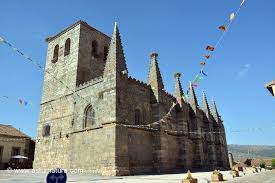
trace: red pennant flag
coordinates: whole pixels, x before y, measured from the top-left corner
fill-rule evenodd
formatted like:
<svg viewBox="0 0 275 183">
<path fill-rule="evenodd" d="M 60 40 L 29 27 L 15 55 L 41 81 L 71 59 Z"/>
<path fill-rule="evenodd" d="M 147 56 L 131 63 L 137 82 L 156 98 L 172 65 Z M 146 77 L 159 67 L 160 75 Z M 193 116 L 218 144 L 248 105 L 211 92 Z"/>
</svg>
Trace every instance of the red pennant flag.
<svg viewBox="0 0 275 183">
<path fill-rule="evenodd" d="M 219 25 L 219 29 L 225 32 L 227 31 L 227 29 L 225 25 L 221 25 L 220 27 Z"/>
<path fill-rule="evenodd" d="M 206 48 L 206 50 L 210 51 L 214 51 L 216 49 L 212 46 L 208 45 Z"/>
<path fill-rule="evenodd" d="M 205 58 L 208 59 L 210 58 L 210 55 L 204 55 Z"/>
</svg>

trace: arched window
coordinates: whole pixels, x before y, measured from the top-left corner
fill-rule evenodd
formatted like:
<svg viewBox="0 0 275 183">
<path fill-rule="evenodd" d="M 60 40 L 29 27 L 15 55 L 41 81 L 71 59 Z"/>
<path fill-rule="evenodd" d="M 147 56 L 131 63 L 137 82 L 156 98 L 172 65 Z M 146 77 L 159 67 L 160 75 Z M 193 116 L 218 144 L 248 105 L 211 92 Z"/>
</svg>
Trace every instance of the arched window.
<svg viewBox="0 0 275 183">
<path fill-rule="evenodd" d="M 92 53 L 91 51 L 92 56 L 95 56 L 96 58 L 98 51 L 98 44 L 96 40 L 93 40 L 92 43 Z"/>
<path fill-rule="evenodd" d="M 58 61 L 59 47 L 58 43 L 54 48 L 54 52 L 52 62 L 55 63 Z"/>
<path fill-rule="evenodd" d="M 141 117 L 142 119 L 141 115 L 142 117 L 141 112 L 139 109 L 136 109 L 135 112 L 135 125 L 140 125 L 142 122 L 142 120 Z"/>
<path fill-rule="evenodd" d="M 107 59 L 108 53 L 108 47 L 106 45 L 104 48 L 104 61 L 108 60 Z"/>
<path fill-rule="evenodd" d="M 71 40 L 72 39 L 68 38 L 65 43 L 65 47 L 64 56 L 66 56 L 70 54 Z"/>
<path fill-rule="evenodd" d="M 86 109 L 85 111 L 85 115 L 84 128 L 90 127 L 95 124 L 95 114 L 94 110 L 90 104 Z"/>
</svg>

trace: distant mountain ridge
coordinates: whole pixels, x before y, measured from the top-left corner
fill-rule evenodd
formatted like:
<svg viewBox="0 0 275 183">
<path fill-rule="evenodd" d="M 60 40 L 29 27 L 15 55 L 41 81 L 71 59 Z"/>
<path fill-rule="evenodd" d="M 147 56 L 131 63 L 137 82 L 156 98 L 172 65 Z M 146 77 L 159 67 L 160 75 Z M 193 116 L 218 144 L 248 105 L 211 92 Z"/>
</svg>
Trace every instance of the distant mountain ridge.
<svg viewBox="0 0 275 183">
<path fill-rule="evenodd" d="M 232 153 L 234 158 L 235 159 L 237 160 L 245 158 L 265 158 L 269 159 L 271 158 L 275 158 L 275 146 L 259 145 L 239 145 L 231 144 L 229 145 L 228 146 L 228 151 Z"/>
</svg>

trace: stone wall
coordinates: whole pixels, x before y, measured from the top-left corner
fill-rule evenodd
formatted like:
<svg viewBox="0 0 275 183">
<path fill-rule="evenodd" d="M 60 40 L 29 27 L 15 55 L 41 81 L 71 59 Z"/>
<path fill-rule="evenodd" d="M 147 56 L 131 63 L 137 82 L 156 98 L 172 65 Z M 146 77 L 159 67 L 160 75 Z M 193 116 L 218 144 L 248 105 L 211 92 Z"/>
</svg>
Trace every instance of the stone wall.
<svg viewBox="0 0 275 183">
<path fill-rule="evenodd" d="M 143 124 L 147 124 L 151 122 L 152 122 L 151 111 L 151 106 L 150 99 L 151 89 L 148 85 L 144 84 L 143 84 L 139 81 L 133 79 L 126 76 L 124 76 L 120 82 L 118 84 L 118 96 L 119 100 L 118 107 L 118 119 L 121 123 L 134 125 L 135 123 L 135 110 L 139 110 L 141 113 L 141 123 Z"/>
<path fill-rule="evenodd" d="M 70 168 L 75 169 L 80 169 L 87 170 L 96 174 L 111 175 L 116 175 L 115 166 L 115 143 L 116 125 L 105 125 L 100 128 L 89 129 L 78 132 L 72 133 L 69 138 L 70 144 L 69 150 L 70 158 L 69 160 L 70 164 Z"/>
<path fill-rule="evenodd" d="M 108 48 L 109 46 L 110 38 L 106 35 L 92 28 L 86 24 L 81 24 L 80 32 L 79 45 L 79 54 L 77 72 L 77 85 L 81 84 L 84 82 L 89 81 L 95 78 L 102 76 L 106 60 L 103 58 L 105 57 L 104 52 L 105 52 L 104 48 Z M 92 54 L 93 47 L 93 41 L 96 41 L 97 45 L 94 46 L 95 47 L 96 46 L 96 52 Z"/>
<path fill-rule="evenodd" d="M 152 131 L 148 131 L 139 129 L 134 129 L 128 128 L 128 147 L 129 165 L 129 169 L 132 175 L 133 174 L 139 174 L 149 172 L 154 172 L 154 165 L 158 162 L 154 162 L 153 151 L 154 151 L 153 146 L 154 140 Z"/>
</svg>

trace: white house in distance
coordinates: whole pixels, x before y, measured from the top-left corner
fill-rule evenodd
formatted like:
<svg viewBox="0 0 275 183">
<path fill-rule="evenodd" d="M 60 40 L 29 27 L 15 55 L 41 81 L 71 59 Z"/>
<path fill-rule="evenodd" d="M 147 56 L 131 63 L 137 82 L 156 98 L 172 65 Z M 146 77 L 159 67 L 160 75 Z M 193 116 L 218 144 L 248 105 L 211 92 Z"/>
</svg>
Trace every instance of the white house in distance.
<svg viewBox="0 0 275 183">
<path fill-rule="evenodd" d="M 272 80 L 272 81 L 266 84 L 265 86 L 270 92 L 274 97 L 275 95 L 275 80 Z"/>
</svg>

